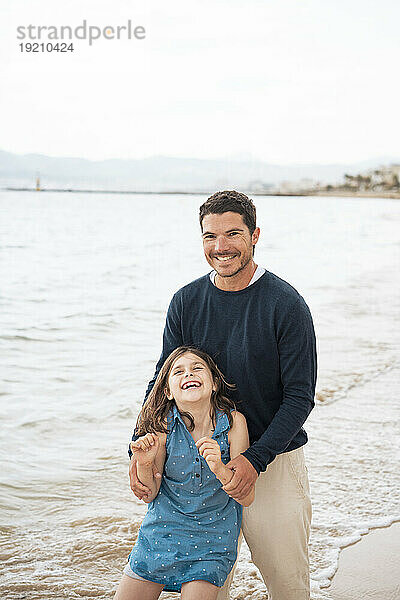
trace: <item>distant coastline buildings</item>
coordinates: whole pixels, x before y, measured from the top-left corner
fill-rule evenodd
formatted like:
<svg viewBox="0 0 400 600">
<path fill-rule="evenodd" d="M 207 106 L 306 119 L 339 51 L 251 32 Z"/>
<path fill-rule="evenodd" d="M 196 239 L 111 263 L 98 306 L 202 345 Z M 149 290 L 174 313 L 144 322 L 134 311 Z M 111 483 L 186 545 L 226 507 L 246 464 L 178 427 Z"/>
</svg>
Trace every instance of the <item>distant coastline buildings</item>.
<svg viewBox="0 0 400 600">
<path fill-rule="evenodd" d="M 298 181 L 283 181 L 277 186 L 264 185 L 264 191 L 270 193 L 290 194 L 321 195 L 329 194 L 352 195 L 369 195 L 373 196 L 382 195 L 389 195 L 393 197 L 400 197 L 400 164 L 392 164 L 373 169 L 370 169 L 363 173 L 354 175 L 346 174 L 343 177 L 343 181 L 336 184 L 329 184 L 304 178 Z M 262 183 L 258 182 L 257 189 L 250 189 L 255 193 L 261 193 L 262 189 Z"/>
<path fill-rule="evenodd" d="M 346 189 L 360 191 L 385 191 L 400 190 L 400 165 L 393 165 L 387 166 L 374 170 L 370 170 L 363 174 L 354 176 L 345 174 L 345 182 L 343 186 Z"/>
</svg>

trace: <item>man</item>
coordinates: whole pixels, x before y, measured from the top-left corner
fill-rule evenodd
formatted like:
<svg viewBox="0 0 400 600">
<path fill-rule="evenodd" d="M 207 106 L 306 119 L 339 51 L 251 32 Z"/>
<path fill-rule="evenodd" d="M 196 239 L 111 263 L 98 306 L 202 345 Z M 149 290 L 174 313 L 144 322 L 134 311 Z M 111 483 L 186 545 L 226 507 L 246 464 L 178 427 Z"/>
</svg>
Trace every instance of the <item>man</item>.
<svg viewBox="0 0 400 600">
<path fill-rule="evenodd" d="M 243 194 L 233 191 L 215 193 L 200 208 L 200 222 L 205 256 L 213 271 L 180 289 L 173 297 L 168 310 L 163 339 L 163 348 L 154 376 L 147 389 L 147 396 L 163 363 L 172 350 L 181 345 L 193 345 L 212 355 L 229 382 L 237 384 L 232 397 L 247 420 L 250 439 L 250 448 L 227 464 L 234 472 L 233 480 L 223 489 L 238 501 L 247 495 L 252 484 L 256 482 L 255 502 L 244 510 L 242 529 L 254 562 L 260 571 L 268 590 L 270 600 L 309 600 L 309 583 L 308 542 L 311 517 L 311 506 L 308 481 L 302 446 L 307 442 L 307 435 L 302 426 L 313 407 L 316 378 L 316 359 L 315 338 L 312 320 L 308 307 L 296 290 L 278 277 L 255 264 L 254 249 L 261 231 L 256 225 L 256 210 L 251 200 Z M 134 461 L 130 463 L 131 486 L 137 497 L 143 497 L 147 490 L 137 480 Z M 218 600 L 228 599 L 233 572 L 219 595 Z"/>
</svg>

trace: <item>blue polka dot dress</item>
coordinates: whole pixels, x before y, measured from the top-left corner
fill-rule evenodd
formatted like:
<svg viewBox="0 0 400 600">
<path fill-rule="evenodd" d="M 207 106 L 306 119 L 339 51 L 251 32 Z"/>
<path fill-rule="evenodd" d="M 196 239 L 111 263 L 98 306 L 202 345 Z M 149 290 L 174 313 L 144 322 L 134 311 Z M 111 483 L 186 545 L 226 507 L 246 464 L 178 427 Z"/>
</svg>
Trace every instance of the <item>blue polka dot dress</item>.
<svg viewBox="0 0 400 600">
<path fill-rule="evenodd" d="M 166 459 L 159 494 L 148 506 L 148 510 L 140 528 L 136 544 L 129 557 L 129 565 L 132 571 L 145 579 L 165 585 L 164 591 L 180 591 L 182 583 L 197 580 L 205 580 L 217 586 L 223 585 L 236 560 L 238 539 L 242 516 L 242 506 L 223 492 L 221 483 L 212 472 L 198 450 L 178 410 L 175 406 L 168 419 L 168 431 L 166 443 Z M 213 438 L 220 444 L 222 460 L 225 464 L 230 460 L 228 439 L 229 423 L 226 415 L 219 412 Z"/>
</svg>

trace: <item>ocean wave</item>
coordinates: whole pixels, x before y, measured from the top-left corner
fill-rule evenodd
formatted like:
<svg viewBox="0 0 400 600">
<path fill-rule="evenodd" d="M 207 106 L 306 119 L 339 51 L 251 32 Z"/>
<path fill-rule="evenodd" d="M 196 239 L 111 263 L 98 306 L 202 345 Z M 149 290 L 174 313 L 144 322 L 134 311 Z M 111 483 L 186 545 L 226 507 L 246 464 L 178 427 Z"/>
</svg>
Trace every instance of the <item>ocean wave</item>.
<svg viewBox="0 0 400 600">
<path fill-rule="evenodd" d="M 338 384 L 337 388 L 331 387 L 318 390 L 315 397 L 318 405 L 326 405 L 331 404 L 347 397 L 349 392 L 355 388 L 364 386 L 371 381 L 391 371 L 397 364 L 396 360 L 393 359 L 393 361 L 378 368 L 374 372 L 364 373 L 346 373 L 342 375 L 342 379 L 348 378 L 348 380 L 345 385 Z"/>
<path fill-rule="evenodd" d="M 49 343 L 60 342 L 65 341 L 61 338 L 38 338 L 32 337 L 25 335 L 0 335 L 0 340 L 8 341 L 29 342 Z"/>
</svg>

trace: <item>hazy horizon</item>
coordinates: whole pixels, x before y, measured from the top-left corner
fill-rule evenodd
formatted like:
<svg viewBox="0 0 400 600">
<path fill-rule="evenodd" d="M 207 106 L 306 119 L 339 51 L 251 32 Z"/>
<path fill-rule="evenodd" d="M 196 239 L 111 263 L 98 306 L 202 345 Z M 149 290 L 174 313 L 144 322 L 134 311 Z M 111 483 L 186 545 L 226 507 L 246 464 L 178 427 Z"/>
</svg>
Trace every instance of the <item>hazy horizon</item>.
<svg viewBox="0 0 400 600">
<path fill-rule="evenodd" d="M 356 163 L 316 164 L 275 164 L 237 157 L 214 159 L 162 156 L 155 156 L 139 159 L 121 159 L 115 158 L 97 161 L 78 157 L 49 156 L 44 154 L 32 153 L 19 155 L 0 150 L 0 187 L 33 187 L 39 175 L 42 188 L 59 188 L 152 191 L 208 191 L 216 189 L 266 190 L 278 186 L 301 182 L 309 186 L 311 181 L 326 184 L 337 184 L 343 181 L 345 173 L 355 175 L 379 168 L 384 165 L 396 163 L 396 160 L 373 160 Z"/>
<path fill-rule="evenodd" d="M 0 153 L 2 152 L 22 157 L 25 156 L 38 156 L 57 159 L 72 159 L 93 162 L 118 161 L 137 161 L 153 159 L 171 159 L 184 160 L 250 162 L 258 162 L 268 164 L 272 166 L 310 166 L 314 165 L 325 166 L 333 166 L 358 165 L 364 163 L 386 164 L 400 162 L 400 153 L 397 157 L 386 155 L 361 157 L 353 161 L 338 161 L 324 162 L 316 160 L 304 161 L 277 162 L 267 161 L 257 156 L 253 156 L 249 153 L 238 153 L 233 155 L 209 156 L 192 156 L 157 154 L 152 154 L 134 157 L 111 156 L 107 156 L 100 158 L 87 158 L 83 156 L 68 154 L 54 154 L 35 151 L 29 151 L 12 152 L 4 148 L 0 148 Z"/>
</svg>

